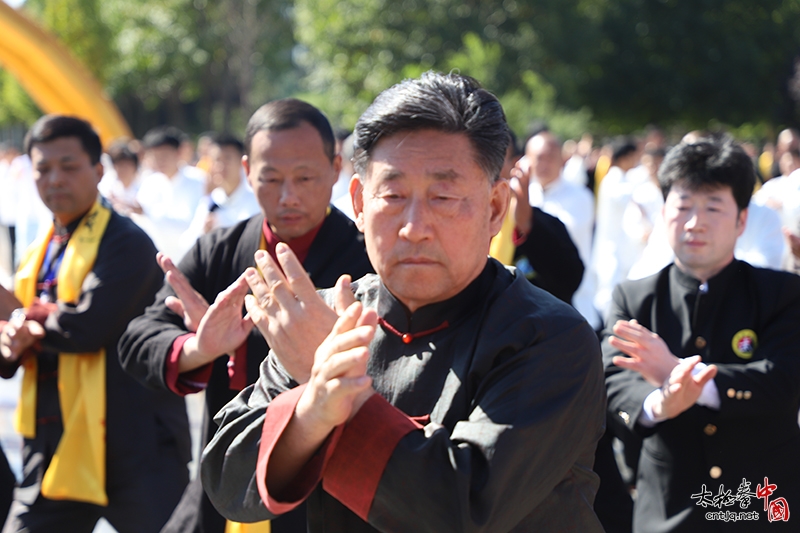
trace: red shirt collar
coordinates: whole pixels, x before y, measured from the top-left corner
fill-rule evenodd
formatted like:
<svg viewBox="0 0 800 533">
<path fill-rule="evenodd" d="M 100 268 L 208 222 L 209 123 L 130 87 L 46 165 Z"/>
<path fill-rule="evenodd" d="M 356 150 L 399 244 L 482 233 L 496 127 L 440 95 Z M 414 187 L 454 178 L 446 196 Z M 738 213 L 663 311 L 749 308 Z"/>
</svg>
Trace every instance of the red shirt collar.
<svg viewBox="0 0 800 533">
<path fill-rule="evenodd" d="M 295 254 L 300 262 L 304 263 L 309 251 L 311 245 L 325 220 L 325 218 L 316 226 L 305 234 L 289 241 L 284 241 L 273 232 L 265 217 L 263 224 L 262 229 L 266 245 L 266 250 L 275 262 L 279 264 L 276 254 L 276 247 L 279 242 L 285 242 Z"/>
</svg>

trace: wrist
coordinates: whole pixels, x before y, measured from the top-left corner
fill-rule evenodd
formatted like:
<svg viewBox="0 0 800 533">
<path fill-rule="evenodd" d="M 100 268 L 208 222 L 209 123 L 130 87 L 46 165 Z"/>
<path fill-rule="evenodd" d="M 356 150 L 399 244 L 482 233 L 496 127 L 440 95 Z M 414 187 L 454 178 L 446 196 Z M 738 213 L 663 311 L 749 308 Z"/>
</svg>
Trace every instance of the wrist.
<svg viewBox="0 0 800 533">
<path fill-rule="evenodd" d="M 200 348 L 196 335 L 192 335 L 191 337 L 187 338 L 182 347 L 178 362 L 178 369 L 180 373 L 186 372 L 201 367 L 217 358 L 215 355 L 204 353 Z"/>
</svg>

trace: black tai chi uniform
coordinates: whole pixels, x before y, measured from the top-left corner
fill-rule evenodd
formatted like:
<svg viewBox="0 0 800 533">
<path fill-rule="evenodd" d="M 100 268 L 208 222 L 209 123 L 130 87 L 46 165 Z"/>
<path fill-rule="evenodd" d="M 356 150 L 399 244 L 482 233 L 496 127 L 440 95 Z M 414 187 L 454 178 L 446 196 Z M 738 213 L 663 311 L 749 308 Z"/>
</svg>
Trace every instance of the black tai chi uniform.
<svg viewBox="0 0 800 533">
<path fill-rule="evenodd" d="M 571 303 L 574 294 L 580 285 L 584 274 L 584 267 L 576 247 L 563 223 L 556 217 L 546 213 L 537 207 L 533 207 L 531 230 L 524 240 L 516 243 L 513 261 L 517 268 L 535 285 L 549 292 L 566 303 Z"/>
<path fill-rule="evenodd" d="M 649 278 L 621 283 L 616 289 L 603 343 L 610 417 L 615 417 L 628 428 L 645 437 L 639 462 L 634 519 L 634 532 L 798 531 L 794 512 L 789 521 L 769 521 L 764 499 L 725 499 L 725 494 L 757 493 L 758 485 L 777 485 L 768 502 L 783 498 L 790 508 L 800 510 L 800 430 L 797 411 L 800 406 L 800 276 L 756 267 L 736 259 L 704 285 L 672 264 Z M 614 366 L 610 360 L 621 353 L 607 343 L 615 321 L 634 319 L 663 338 L 672 353 L 681 358 L 699 354 L 705 362 L 719 366 L 715 380 L 720 403 L 719 409 L 695 405 L 675 418 L 648 428 L 638 423 L 645 397 L 655 389 L 637 373 Z M 759 519 L 733 522 L 706 515 L 725 511 L 738 513 L 757 512 Z"/>
<path fill-rule="evenodd" d="M 261 335 L 255 328 L 231 362 L 226 355 L 197 370 L 178 375 L 168 359 L 175 354 L 176 341 L 187 333 L 183 319 L 167 308 L 164 302 L 167 296 L 176 295 L 166 281 L 147 311 L 131 323 L 120 343 L 120 355 L 123 366 L 127 371 L 150 386 L 183 394 L 205 390 L 207 410 L 212 416 L 233 399 L 240 390 L 256 381 L 261 363 L 270 349 Z M 232 227 L 216 230 L 200 238 L 177 266 L 191 284 L 208 302 L 213 302 L 217 295 L 231 284 L 249 267 L 255 267 L 254 253 L 260 248 L 264 238 L 264 216 L 257 215 Z M 311 243 L 303 265 L 317 288 L 332 286 L 341 274 L 350 274 L 355 280 L 373 270 L 367 256 L 362 235 L 351 220 L 332 207 Z M 198 478 L 197 483 L 191 486 L 170 522 L 168 531 L 201 531 L 205 533 L 222 533 L 226 523 L 203 495 Z M 304 521 L 303 516 L 294 520 L 284 516 L 284 524 L 273 523 L 272 532 L 297 531 L 290 521 Z M 210 421 L 207 432 L 208 440 L 216 432 L 216 425 Z"/>
<path fill-rule="evenodd" d="M 36 405 L 36 437 L 24 441 L 23 474 L 4 532 L 91 532 L 99 517 L 104 517 L 121 533 L 157 533 L 167 520 L 180 498 L 188 481 L 187 465 L 191 457 L 185 401 L 166 392 L 147 389 L 123 371 L 118 359 L 117 343 L 130 320 L 144 311 L 162 283 L 163 275 L 155 260 L 156 250 L 149 237 L 129 219 L 113 212 L 99 246 L 94 266 L 83 282 L 78 304 L 68 304 L 58 300 L 57 286 L 50 287 L 50 301 L 56 301 L 57 308 L 48 314 L 33 318 L 41 321 L 46 331 L 38 355 L 38 381 Z M 74 501 L 46 499 L 40 495 L 42 478 L 56 450 L 63 428 L 58 389 L 59 352 L 80 353 L 98 351 L 102 347 L 106 352 L 106 490 L 110 504 L 105 507 Z M 69 234 L 79 224 L 79 219 L 66 228 L 56 228 L 56 233 Z M 14 374 L 14 368 L 2 368 L 5 378 Z"/>
<path fill-rule="evenodd" d="M 490 259 L 481 275 L 452 299 L 422 307 L 410 315 L 374 274 L 354 283 L 356 298 L 376 310 L 383 321 L 372 343 L 368 370 L 377 391 L 347 425 L 337 427 L 287 491 L 289 501 L 277 501 L 266 491 L 264 474 L 271 449 L 290 418 L 304 386 L 297 386 L 283 371 L 273 353 L 262 365 L 258 382 L 246 389 L 216 417 L 220 428 L 203 455 L 201 471 L 207 492 L 223 514 L 240 521 L 253 521 L 279 514 L 307 498 L 310 532 L 524 531 L 557 532 L 567 531 L 598 532 L 603 531 L 591 507 L 599 481 L 592 469 L 595 445 L 603 431 L 605 402 L 600 355 L 595 333 L 574 309 L 526 281 L 518 272 Z"/>
</svg>

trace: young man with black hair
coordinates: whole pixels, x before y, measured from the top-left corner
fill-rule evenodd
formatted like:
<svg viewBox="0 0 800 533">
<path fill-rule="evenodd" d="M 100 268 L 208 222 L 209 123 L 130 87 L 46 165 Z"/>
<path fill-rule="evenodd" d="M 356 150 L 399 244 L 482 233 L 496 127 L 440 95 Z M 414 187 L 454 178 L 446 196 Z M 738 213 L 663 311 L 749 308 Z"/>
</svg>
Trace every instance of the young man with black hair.
<svg viewBox="0 0 800 533">
<path fill-rule="evenodd" d="M 746 227 L 748 203 L 756 180 L 753 165 L 746 153 L 728 137 L 706 137 L 677 146 L 667 154 L 658 174 L 665 201 L 663 214 L 675 262 L 649 278 L 621 283 L 615 290 L 603 342 L 610 415 L 644 438 L 639 464 L 634 519 L 634 532 L 688 532 L 726 530 L 732 512 L 744 524 L 731 524 L 749 532 L 782 530 L 790 506 L 800 502 L 800 430 L 796 416 L 800 405 L 800 328 L 800 278 L 792 274 L 754 267 L 733 258 L 736 241 Z"/>
<path fill-rule="evenodd" d="M 20 302 L 8 321 L 0 321 L 0 375 L 10 378 L 22 365 L 24 372 L 15 428 L 24 436 L 23 475 L 3 532 L 91 532 L 103 516 L 120 532 L 158 532 L 167 520 L 188 482 L 187 463 L 191 458 L 185 403 L 179 398 L 144 388 L 122 370 L 117 354 L 117 343 L 129 320 L 141 313 L 156 293 L 162 279 L 152 242 L 133 222 L 113 211 L 99 196 L 97 186 L 103 174 L 100 138 L 87 122 L 73 117 L 48 115 L 38 120 L 26 135 L 25 148 L 32 161 L 34 177 L 40 197 L 53 215 L 53 225 L 47 235 L 31 246 L 15 277 L 15 296 Z"/>
<path fill-rule="evenodd" d="M 278 247 L 278 262 L 259 252 L 255 258 L 262 274 L 251 268 L 244 275 L 253 292 L 244 299 L 251 319 L 269 339 L 272 350 L 255 385 L 248 387 L 216 417 L 220 428 L 205 452 L 201 468 L 204 486 L 217 507 L 229 517 L 249 522 L 278 515 L 308 499 L 310 532 L 443 531 L 603 531 L 591 507 L 599 480 L 591 469 L 596 441 L 602 433 L 605 403 L 599 350 L 594 332 L 574 309 L 487 256 L 491 238 L 501 229 L 509 201 L 509 182 L 499 178 L 509 135 L 499 101 L 467 76 L 428 73 L 385 90 L 360 118 L 355 131 L 355 170 L 350 189 L 359 228 L 365 233 L 366 247 L 377 273 L 352 282 L 342 278 L 334 289 L 318 294 L 287 246 Z M 199 332 L 199 342 L 212 342 Z"/>
<path fill-rule="evenodd" d="M 142 210 L 142 215 L 134 214 L 133 218 L 152 238 L 158 250 L 178 262 L 193 244 L 196 237 L 189 234 L 188 230 L 199 204 L 205 193 L 205 185 L 206 175 L 197 168 L 180 162 L 180 149 L 184 134 L 175 127 L 161 126 L 152 129 L 145 134 L 142 141 L 145 152 L 145 163 L 153 172 L 144 175 L 136 199 Z"/>
<path fill-rule="evenodd" d="M 213 416 L 240 391 L 255 381 L 268 348 L 263 336 L 242 318 L 242 299 L 248 288 L 241 273 L 255 265 L 254 255 L 259 249 L 274 256 L 280 242 L 293 250 L 317 287 L 331 286 L 343 273 L 358 277 L 373 270 L 365 252 L 364 240 L 352 221 L 329 204 L 331 189 L 339 174 L 339 157 L 334 151 L 333 133 L 326 117 L 315 107 L 296 99 L 282 99 L 265 104 L 254 113 L 247 126 L 242 163 L 262 213 L 229 227 L 215 230 L 201 237 L 178 266 L 162 254 L 159 261 L 167 276 L 163 287 L 145 314 L 132 321 L 120 344 L 120 356 L 126 370 L 149 385 L 182 395 L 205 390 L 208 413 Z M 226 522 L 205 498 L 198 477 L 168 525 L 167 531 L 185 531 L 224 532 Z M 272 524 L 273 533 L 302 531 L 305 527 L 304 513 L 283 517 Z M 219 328 L 212 332 L 214 322 L 205 316 L 232 302 L 236 302 Z M 200 333 L 209 332 L 216 342 L 199 343 Z M 208 422 L 208 438 L 215 433 L 216 423 Z"/>
</svg>

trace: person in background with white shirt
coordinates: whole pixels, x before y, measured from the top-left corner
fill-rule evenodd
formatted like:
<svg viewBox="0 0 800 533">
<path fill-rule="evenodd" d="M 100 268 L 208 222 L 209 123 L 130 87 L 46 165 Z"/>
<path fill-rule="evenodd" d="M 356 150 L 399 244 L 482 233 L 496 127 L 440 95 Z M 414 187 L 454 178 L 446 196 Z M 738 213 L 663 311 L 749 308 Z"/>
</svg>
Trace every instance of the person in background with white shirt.
<svg viewBox="0 0 800 533">
<path fill-rule="evenodd" d="M 108 152 L 112 168 L 107 168 L 102 180 L 98 186 L 100 193 L 110 201 L 114 209 L 119 213 L 128 216 L 132 213 L 142 214 L 142 209 L 136 199 L 141 183 L 141 178 L 139 174 L 139 157 L 131 141 L 124 139 L 115 142 L 109 147 Z"/>
<path fill-rule="evenodd" d="M 151 174 L 144 176 L 136 199 L 141 207 L 143 214 L 131 216 L 150 236 L 159 250 L 167 255 L 177 263 L 194 243 L 194 239 L 187 232 L 204 192 L 205 174 L 197 168 L 187 165 L 180 165 L 180 156 L 179 151 L 183 135 L 178 128 L 164 126 L 151 129 L 143 138 L 146 161 L 153 170 Z"/>
<path fill-rule="evenodd" d="M 594 306 L 604 318 L 611 301 L 611 292 L 617 284 L 625 279 L 637 256 L 637 247 L 632 245 L 623 228 L 623 214 L 635 188 L 644 180 L 648 179 L 646 175 L 637 175 L 627 172 L 637 166 L 639 159 L 638 147 L 632 140 L 622 139 L 614 143 L 611 167 L 602 180 L 598 189 L 596 230 L 594 241 L 591 269 L 596 276 L 597 281 Z"/>
<path fill-rule="evenodd" d="M 213 137 L 208 152 L 210 163 L 210 181 L 214 188 L 211 193 L 200 201 L 187 234 L 189 238 L 195 239 L 217 228 L 227 228 L 260 212 L 260 207 L 247 181 L 242 164 L 244 153 L 244 146 L 241 140 L 229 134 L 218 134 Z"/>
<path fill-rule="evenodd" d="M 548 131 L 543 131 L 530 138 L 526 144 L 525 155 L 517 164 L 517 168 L 525 180 L 529 180 L 528 192 L 530 205 L 558 218 L 565 226 L 578 251 L 584 265 L 590 265 L 592 235 L 594 220 L 594 203 L 592 194 L 586 187 L 566 181 L 562 174 L 564 163 L 562 158 L 560 141 Z M 585 273 L 582 281 L 572 300 L 573 305 L 596 330 L 601 326 L 599 317 L 592 307 L 593 279 Z"/>
</svg>

